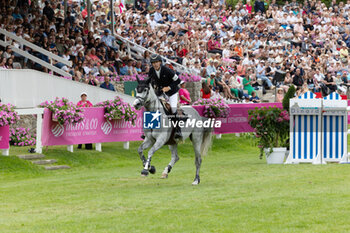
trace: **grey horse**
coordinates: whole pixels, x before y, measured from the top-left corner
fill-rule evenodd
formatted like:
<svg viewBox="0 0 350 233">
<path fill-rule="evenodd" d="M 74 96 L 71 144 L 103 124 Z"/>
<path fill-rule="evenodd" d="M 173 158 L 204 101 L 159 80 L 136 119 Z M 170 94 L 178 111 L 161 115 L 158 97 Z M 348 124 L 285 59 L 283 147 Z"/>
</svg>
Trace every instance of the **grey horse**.
<svg viewBox="0 0 350 233">
<path fill-rule="evenodd" d="M 167 178 L 174 165 L 179 159 L 177 151 L 177 145 L 178 141 L 169 142 L 172 136 L 172 127 L 168 127 L 171 125 L 171 119 L 166 115 L 163 107 L 153 88 L 150 84 L 150 80 L 140 80 L 137 76 L 138 85 L 136 89 L 136 99 L 133 104 L 136 109 L 139 109 L 143 106 L 147 112 L 156 112 L 161 118 L 163 125 L 160 129 L 144 129 L 145 139 L 138 149 L 138 152 L 144 167 L 140 175 L 147 176 L 150 171 L 153 175 L 156 172 L 155 167 L 150 165 L 153 154 L 163 146 L 163 145 L 168 144 L 171 151 L 171 161 L 165 168 L 162 174 L 161 178 Z M 198 185 L 200 182 L 200 178 L 199 173 L 202 160 L 201 156 L 206 154 L 212 142 L 212 125 L 208 127 L 197 127 L 198 125 L 191 124 L 186 128 L 182 128 L 182 134 L 183 140 L 189 137 L 193 144 L 195 155 L 196 174 L 192 185 Z M 191 122 L 204 121 L 209 119 L 207 118 L 201 117 L 195 109 L 190 106 L 183 106 L 182 109 L 188 118 L 187 121 Z M 142 151 L 150 147 L 152 148 L 148 152 L 148 156 L 147 161 Z"/>
</svg>

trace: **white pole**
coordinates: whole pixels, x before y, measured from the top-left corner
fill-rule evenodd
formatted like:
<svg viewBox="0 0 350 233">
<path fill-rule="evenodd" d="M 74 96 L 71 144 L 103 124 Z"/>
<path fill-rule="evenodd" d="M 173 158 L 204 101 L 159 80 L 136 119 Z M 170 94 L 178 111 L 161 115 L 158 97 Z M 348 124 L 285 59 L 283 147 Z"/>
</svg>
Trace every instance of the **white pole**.
<svg viewBox="0 0 350 233">
<path fill-rule="evenodd" d="M 130 147 L 129 142 L 129 141 L 125 142 L 124 143 L 124 149 L 129 150 L 129 145 Z"/>
<path fill-rule="evenodd" d="M 288 155 L 284 164 L 292 164 L 293 162 L 293 156 L 292 158 L 293 151 L 293 147 L 291 143 L 292 142 L 293 142 L 294 133 L 293 135 L 294 129 L 294 116 L 291 112 L 290 117 L 290 144 L 289 155 Z"/>
<path fill-rule="evenodd" d="M 36 150 L 35 148 L 36 153 L 42 153 L 42 143 L 41 139 L 42 135 L 42 115 L 44 114 L 40 113 L 37 113 L 37 123 L 36 128 L 37 126 L 36 139 Z"/>
<path fill-rule="evenodd" d="M 131 56 L 131 52 L 130 47 L 131 46 L 129 42 L 127 42 L 127 50 L 128 56 L 132 57 Z"/>
<path fill-rule="evenodd" d="M 114 1 L 112 0 L 110 0 L 110 12 L 111 16 L 110 14 L 111 28 L 110 27 L 111 31 L 111 35 L 114 36 L 115 33 L 114 32 L 115 29 L 114 24 L 115 20 L 114 19 Z"/>
<path fill-rule="evenodd" d="M 68 17 L 67 16 L 67 10 L 68 6 L 67 5 L 67 0 L 64 0 L 64 18 Z"/>
<path fill-rule="evenodd" d="M 90 31 L 91 29 L 91 1 L 89 0 L 86 1 L 87 5 L 87 10 L 88 14 L 87 17 L 88 27 Z"/>
<path fill-rule="evenodd" d="M 96 151 L 102 152 L 102 144 L 100 143 L 96 143 L 95 146 L 96 147 Z"/>
<path fill-rule="evenodd" d="M 9 149 L 3 149 L 2 151 L 2 155 L 5 156 L 9 156 Z"/>
<path fill-rule="evenodd" d="M 72 153 L 73 153 L 73 145 L 67 145 L 67 150 Z"/>
</svg>

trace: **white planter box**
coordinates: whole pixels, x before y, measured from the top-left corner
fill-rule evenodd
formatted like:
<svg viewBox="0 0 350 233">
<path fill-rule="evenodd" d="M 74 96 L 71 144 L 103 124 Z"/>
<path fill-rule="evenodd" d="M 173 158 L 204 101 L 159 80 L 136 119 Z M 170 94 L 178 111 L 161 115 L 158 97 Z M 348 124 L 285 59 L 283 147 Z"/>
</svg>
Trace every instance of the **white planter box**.
<svg viewBox="0 0 350 233">
<path fill-rule="evenodd" d="M 286 148 L 273 148 L 272 154 L 271 152 L 270 154 L 270 149 L 265 149 L 266 158 L 267 164 L 283 164 L 285 159 L 286 152 Z"/>
</svg>

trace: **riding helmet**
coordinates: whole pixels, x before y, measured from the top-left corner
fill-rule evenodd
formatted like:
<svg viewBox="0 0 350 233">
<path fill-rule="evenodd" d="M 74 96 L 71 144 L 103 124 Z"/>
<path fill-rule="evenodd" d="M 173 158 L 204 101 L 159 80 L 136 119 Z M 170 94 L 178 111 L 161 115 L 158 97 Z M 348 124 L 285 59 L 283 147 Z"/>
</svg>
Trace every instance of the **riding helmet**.
<svg viewBox="0 0 350 233">
<path fill-rule="evenodd" d="M 156 54 L 152 54 L 150 57 L 150 59 L 151 63 L 161 61 L 163 60 L 161 58 L 160 55 Z"/>
</svg>

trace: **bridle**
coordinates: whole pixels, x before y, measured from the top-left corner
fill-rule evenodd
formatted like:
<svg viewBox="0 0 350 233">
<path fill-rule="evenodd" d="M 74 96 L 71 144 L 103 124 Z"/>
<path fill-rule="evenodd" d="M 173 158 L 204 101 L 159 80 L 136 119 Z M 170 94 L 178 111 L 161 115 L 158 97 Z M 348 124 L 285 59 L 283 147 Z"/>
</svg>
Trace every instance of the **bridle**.
<svg viewBox="0 0 350 233">
<path fill-rule="evenodd" d="M 151 99 L 149 97 L 148 101 L 147 99 L 150 93 L 150 89 L 153 87 L 147 86 L 147 93 L 144 95 L 145 97 L 136 96 L 136 99 L 140 102 L 141 106 L 144 106 L 149 103 Z M 158 96 L 156 95 L 155 95 L 157 99 L 156 104 L 156 108 L 159 109 L 161 105 L 161 101 L 160 101 Z M 137 91 L 139 90 L 136 89 L 136 92 L 139 93 L 141 93 Z"/>
<path fill-rule="evenodd" d="M 141 96 L 136 96 L 136 99 L 139 100 L 140 104 L 143 106 L 149 102 L 150 101 L 145 99 L 148 97 L 149 93 L 149 86 L 147 89 L 147 92 L 144 98 L 140 97 Z M 137 92 L 138 94 L 138 89 Z"/>
</svg>

